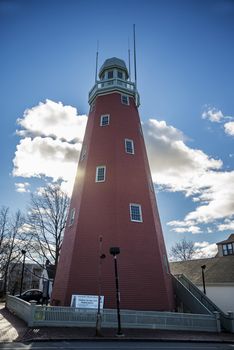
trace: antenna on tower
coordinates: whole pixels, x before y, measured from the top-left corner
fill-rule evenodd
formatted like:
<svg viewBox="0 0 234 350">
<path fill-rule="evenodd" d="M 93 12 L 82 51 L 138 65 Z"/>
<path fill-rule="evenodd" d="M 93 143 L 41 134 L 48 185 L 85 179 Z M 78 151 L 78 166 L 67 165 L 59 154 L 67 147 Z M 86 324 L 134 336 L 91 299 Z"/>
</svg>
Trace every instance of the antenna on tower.
<svg viewBox="0 0 234 350">
<path fill-rule="evenodd" d="M 128 58 L 129 70 L 128 68 L 129 72 L 129 79 L 131 82 L 131 65 L 130 52 L 130 48 L 129 37 L 128 40 Z"/>
<path fill-rule="evenodd" d="M 99 42 L 97 39 L 97 45 L 96 58 L 96 62 L 95 77 L 95 83 L 97 83 L 97 77 L 98 63 L 98 56 L 99 52 L 98 54 L 99 48 Z"/>
<path fill-rule="evenodd" d="M 134 47 L 134 68 L 135 84 L 135 90 L 137 87 L 137 77 L 136 62 L 136 47 L 135 32 L 135 24 L 133 24 L 133 31 Z"/>
</svg>

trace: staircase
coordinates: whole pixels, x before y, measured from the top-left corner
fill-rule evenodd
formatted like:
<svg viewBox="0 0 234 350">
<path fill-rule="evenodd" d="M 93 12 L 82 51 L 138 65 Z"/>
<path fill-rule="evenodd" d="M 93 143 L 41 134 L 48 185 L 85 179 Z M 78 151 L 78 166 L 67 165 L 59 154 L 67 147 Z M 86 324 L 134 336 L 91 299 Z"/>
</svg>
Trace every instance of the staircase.
<svg viewBox="0 0 234 350">
<path fill-rule="evenodd" d="M 174 289 L 179 307 L 183 309 L 183 312 L 190 312 L 198 314 L 208 314 L 219 313 L 221 325 L 223 329 L 230 332 L 234 332 L 234 322 L 233 315 L 229 314 L 226 314 L 216 305 L 198 288 L 186 277 L 182 274 L 178 275 L 173 275 L 173 281 Z"/>
</svg>

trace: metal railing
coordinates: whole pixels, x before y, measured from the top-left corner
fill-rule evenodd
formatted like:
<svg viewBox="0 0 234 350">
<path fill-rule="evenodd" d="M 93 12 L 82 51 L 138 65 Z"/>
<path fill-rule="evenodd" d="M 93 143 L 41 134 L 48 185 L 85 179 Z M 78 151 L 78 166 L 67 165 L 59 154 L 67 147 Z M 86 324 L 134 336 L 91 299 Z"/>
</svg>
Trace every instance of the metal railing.
<svg viewBox="0 0 234 350">
<path fill-rule="evenodd" d="M 135 83 L 128 81 L 116 78 L 112 78 L 114 79 L 108 79 L 100 81 L 97 81 L 89 93 L 89 102 L 90 104 L 94 97 L 97 93 L 103 93 L 111 91 L 118 90 L 124 93 L 130 94 L 134 97 L 136 98 L 136 104 L 139 105 L 139 95 L 136 89 L 135 84 Z"/>
<path fill-rule="evenodd" d="M 194 314 L 170 312 L 144 311 L 121 310 L 121 319 L 123 328 L 134 328 L 157 329 L 180 330 L 205 331 L 212 332 L 220 332 L 220 322 L 218 314 L 214 315 Z M 7 296 L 7 308 L 23 319 L 32 327 L 40 327 L 44 326 L 48 327 L 52 326 L 63 327 L 73 326 L 86 327 L 95 327 L 96 321 L 96 310 L 79 309 L 71 307 L 55 307 L 34 305 L 26 302 L 13 296 Z M 117 327 L 117 317 L 116 310 L 108 309 L 104 309 L 102 313 L 102 327 L 110 328 Z M 22 305 L 27 307 L 28 311 L 24 314 L 24 311 Z"/>
<path fill-rule="evenodd" d="M 177 299 L 178 299 L 182 302 L 183 306 L 183 311 L 186 311 L 194 313 L 203 314 L 212 314 L 212 310 L 211 312 L 202 302 L 201 299 L 197 297 L 196 293 L 193 293 L 192 288 L 189 288 L 189 286 L 186 282 L 186 286 L 176 275 L 176 277 L 172 275 L 172 278 L 174 290 L 176 294 Z"/>
<path fill-rule="evenodd" d="M 219 313 L 220 317 L 221 325 L 224 329 L 230 332 L 234 332 L 234 315 L 232 311 L 226 314 L 215 304 L 195 285 L 183 274 L 173 276 L 174 287 L 176 292 L 177 292 L 178 296 L 183 302 L 192 311 L 197 311 L 198 306 L 203 304 L 204 310 L 206 310 L 210 313 Z M 189 297 L 187 291 L 191 292 Z M 183 287 L 187 289 L 183 291 Z M 182 295 L 183 292 L 183 297 Z"/>
</svg>

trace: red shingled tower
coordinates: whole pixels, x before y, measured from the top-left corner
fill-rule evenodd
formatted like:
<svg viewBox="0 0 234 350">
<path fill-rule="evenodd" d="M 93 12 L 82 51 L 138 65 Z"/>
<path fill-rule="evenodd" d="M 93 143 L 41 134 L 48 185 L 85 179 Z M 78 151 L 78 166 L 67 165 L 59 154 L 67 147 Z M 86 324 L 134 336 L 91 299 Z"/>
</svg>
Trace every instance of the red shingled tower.
<svg viewBox="0 0 234 350">
<path fill-rule="evenodd" d="M 113 258 L 109 253 L 109 247 L 120 247 L 121 252 L 118 258 L 119 281 L 121 294 L 121 308 L 136 310 L 172 310 L 174 306 L 172 286 L 167 257 L 145 146 L 138 112 L 139 96 L 134 83 L 128 80 L 128 71 L 123 60 L 116 58 L 106 59 L 100 70 L 99 75 L 100 80 L 96 82 L 89 95 L 90 111 L 72 196 L 69 215 L 53 290 L 52 298 L 58 305 L 70 305 L 72 294 L 87 295 L 98 295 L 99 236 L 103 236 L 103 252 L 107 256 L 102 262 L 102 294 L 105 298 L 104 308 L 115 308 L 115 288 Z"/>
</svg>

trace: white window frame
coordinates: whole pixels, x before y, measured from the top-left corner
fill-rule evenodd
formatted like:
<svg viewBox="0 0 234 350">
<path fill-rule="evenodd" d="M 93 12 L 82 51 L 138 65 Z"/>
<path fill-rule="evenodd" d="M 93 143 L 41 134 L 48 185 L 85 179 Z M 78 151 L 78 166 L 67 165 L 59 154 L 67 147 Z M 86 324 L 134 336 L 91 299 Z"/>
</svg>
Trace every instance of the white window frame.
<svg viewBox="0 0 234 350">
<path fill-rule="evenodd" d="M 104 114 L 106 115 L 101 115 L 100 120 L 100 126 L 104 127 L 109 125 L 110 123 L 110 115 L 108 114 Z M 107 117 L 108 119 L 108 123 L 107 124 L 103 124 L 103 119 Z"/>
<path fill-rule="evenodd" d="M 125 139 L 125 151 L 127 154 L 131 154 L 134 155 L 135 154 L 134 141 L 131 139 Z M 128 141 L 129 143 L 130 141 L 131 145 L 132 152 L 129 152 L 127 146 Z"/>
<path fill-rule="evenodd" d="M 70 210 L 69 221 L 69 226 L 72 226 L 74 222 L 75 218 L 75 208 L 73 208 Z"/>
<path fill-rule="evenodd" d="M 233 255 L 234 253 L 233 247 L 232 243 L 227 243 L 222 245 L 223 255 L 225 256 L 229 255 Z"/>
<path fill-rule="evenodd" d="M 121 103 L 125 105 L 129 105 L 129 96 L 124 94 L 121 94 Z M 123 98 L 125 98 L 126 96 L 127 100 L 126 102 L 124 102 Z"/>
<path fill-rule="evenodd" d="M 130 220 L 133 222 L 143 222 L 142 212 L 141 205 L 139 204 L 134 203 L 130 203 L 129 205 L 130 215 Z M 134 219 L 133 216 L 132 208 L 133 206 L 138 208 L 139 210 L 140 219 L 138 220 Z"/>
<path fill-rule="evenodd" d="M 96 173 L 95 182 L 105 182 L 106 176 L 106 166 L 97 166 L 96 169 Z M 102 180 L 99 179 L 99 170 L 102 170 L 100 169 L 104 169 L 104 175 Z"/>
</svg>

